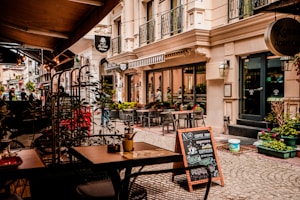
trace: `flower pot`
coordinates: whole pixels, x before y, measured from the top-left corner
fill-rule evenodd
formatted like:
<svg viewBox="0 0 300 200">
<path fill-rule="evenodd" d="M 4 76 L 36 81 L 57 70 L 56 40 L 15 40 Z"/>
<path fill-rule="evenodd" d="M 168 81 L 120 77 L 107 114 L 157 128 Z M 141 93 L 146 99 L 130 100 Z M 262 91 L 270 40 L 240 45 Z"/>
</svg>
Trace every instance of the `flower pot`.
<svg viewBox="0 0 300 200">
<path fill-rule="evenodd" d="M 297 142 L 297 139 L 299 138 L 295 137 L 283 136 L 280 137 L 283 139 L 284 139 L 284 143 L 288 146 L 290 146 L 295 147 Z"/>
<path fill-rule="evenodd" d="M 288 158 L 292 158 L 296 156 L 296 150 L 291 150 L 281 151 L 272 149 L 259 145 L 258 147 L 257 145 L 258 153 L 259 153 L 280 158 L 284 158 L 284 159 Z"/>
</svg>

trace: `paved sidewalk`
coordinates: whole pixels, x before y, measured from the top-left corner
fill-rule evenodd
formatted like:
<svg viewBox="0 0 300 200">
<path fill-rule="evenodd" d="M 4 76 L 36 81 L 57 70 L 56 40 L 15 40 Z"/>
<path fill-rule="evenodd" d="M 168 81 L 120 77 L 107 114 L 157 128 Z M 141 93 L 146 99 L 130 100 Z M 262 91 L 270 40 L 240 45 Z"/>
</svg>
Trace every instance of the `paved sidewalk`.
<svg viewBox="0 0 300 200">
<path fill-rule="evenodd" d="M 225 184 L 223 188 L 218 182 L 214 183 L 210 190 L 209 197 L 210 200 L 287 200 L 300 200 L 300 158 L 295 158 L 283 159 L 267 156 L 257 153 L 256 148 L 252 145 L 255 139 L 234 136 L 221 134 L 213 134 L 217 145 L 217 151 L 222 171 Z M 143 141 L 173 151 L 175 146 L 175 139 L 176 133 L 173 131 L 162 135 L 162 127 L 157 126 L 149 128 L 137 126 L 135 124 L 135 130 L 137 133 L 134 139 L 136 142 Z M 227 141 L 231 138 L 239 138 L 241 141 L 241 150 L 246 146 L 245 151 L 235 154 L 229 152 L 226 148 Z M 125 126 L 122 122 L 118 121 L 116 125 L 120 133 L 124 133 Z M 98 134 L 100 126 L 95 126 L 93 130 L 95 134 Z M 27 136 L 27 142 L 30 144 L 32 137 Z"/>
<path fill-rule="evenodd" d="M 222 171 L 225 184 L 223 188 L 218 182 L 213 184 L 209 194 L 209 200 L 283 200 L 287 199 L 292 200 L 300 200 L 300 157 L 285 159 L 275 158 L 257 153 L 257 149 L 253 146 L 242 153 L 236 154 L 231 153 L 223 149 L 217 151 Z M 135 126 L 135 131 L 137 131 L 137 135 L 135 137 L 135 141 L 144 141 L 170 150 L 174 150 L 175 142 L 175 132 L 167 133 L 163 136 L 161 127 L 154 127 L 149 129 L 148 127 L 139 127 Z M 221 134 L 215 134 L 214 136 L 217 146 L 226 144 L 229 138 L 239 138 L 241 141 L 241 147 L 250 147 L 256 139 L 254 139 Z M 121 133 L 124 129 L 123 124 L 118 122 L 117 125 Z"/>
</svg>

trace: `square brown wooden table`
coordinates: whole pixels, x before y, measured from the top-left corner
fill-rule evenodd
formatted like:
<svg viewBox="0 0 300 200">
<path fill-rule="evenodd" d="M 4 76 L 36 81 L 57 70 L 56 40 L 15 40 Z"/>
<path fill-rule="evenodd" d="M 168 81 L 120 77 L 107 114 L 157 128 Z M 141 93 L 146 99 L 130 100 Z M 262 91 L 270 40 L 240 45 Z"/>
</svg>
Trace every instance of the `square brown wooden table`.
<svg viewBox="0 0 300 200">
<path fill-rule="evenodd" d="M 174 162 L 182 162 L 183 158 L 182 154 L 163 149 L 153 145 L 142 142 L 134 142 L 134 151 L 130 153 L 119 152 L 111 153 L 107 153 L 107 145 L 101 146 L 87 146 L 73 147 L 70 149 L 70 153 L 82 161 L 92 166 L 97 170 L 104 170 L 108 171 L 111 178 L 114 183 L 116 189 L 119 185 L 121 178 L 119 172 L 120 169 L 125 169 L 125 176 L 130 174 L 133 167 L 137 167 L 141 166 L 165 163 Z"/>
<path fill-rule="evenodd" d="M 183 158 L 181 154 L 166 150 L 156 146 L 142 142 L 134 142 L 134 151 L 130 153 L 119 152 L 111 153 L 107 153 L 107 145 L 101 146 L 87 146 L 73 147 L 70 149 L 70 153 L 79 159 L 99 169 L 114 169 L 133 168 L 131 167 L 150 165 L 163 163 L 174 162 L 181 162 Z"/>
</svg>

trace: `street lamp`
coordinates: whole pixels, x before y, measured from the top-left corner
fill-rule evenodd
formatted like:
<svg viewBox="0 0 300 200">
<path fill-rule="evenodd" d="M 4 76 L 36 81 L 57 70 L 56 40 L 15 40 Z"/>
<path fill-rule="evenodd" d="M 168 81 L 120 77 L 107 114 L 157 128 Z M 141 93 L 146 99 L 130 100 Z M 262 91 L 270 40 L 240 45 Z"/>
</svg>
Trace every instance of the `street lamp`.
<svg viewBox="0 0 300 200">
<path fill-rule="evenodd" d="M 294 57 L 290 56 L 282 56 L 281 58 L 280 56 L 281 66 L 282 71 L 291 71 L 293 67 L 293 63 Z"/>
</svg>

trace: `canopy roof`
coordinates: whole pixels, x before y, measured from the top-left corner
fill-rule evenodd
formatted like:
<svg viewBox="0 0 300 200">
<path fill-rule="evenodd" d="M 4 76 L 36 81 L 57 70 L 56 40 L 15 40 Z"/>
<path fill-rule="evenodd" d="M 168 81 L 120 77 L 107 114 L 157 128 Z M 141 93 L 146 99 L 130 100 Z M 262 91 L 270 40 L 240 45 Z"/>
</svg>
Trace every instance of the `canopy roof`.
<svg viewBox="0 0 300 200">
<path fill-rule="evenodd" d="M 0 47 L 15 49 L 24 54 L 40 62 L 42 61 L 41 55 L 43 55 L 43 61 L 56 65 L 55 59 L 61 63 L 73 59 L 74 54 L 67 49 L 81 38 L 87 33 L 105 17 L 119 2 L 119 0 L 26 0 L 2 0 L 0 7 Z M 41 49 L 43 49 L 43 53 L 41 53 Z"/>
</svg>

